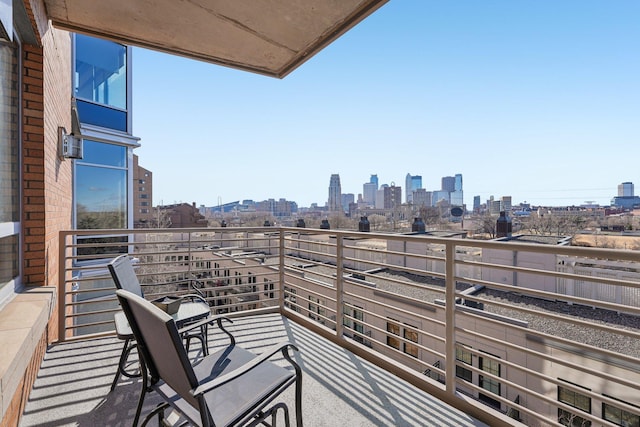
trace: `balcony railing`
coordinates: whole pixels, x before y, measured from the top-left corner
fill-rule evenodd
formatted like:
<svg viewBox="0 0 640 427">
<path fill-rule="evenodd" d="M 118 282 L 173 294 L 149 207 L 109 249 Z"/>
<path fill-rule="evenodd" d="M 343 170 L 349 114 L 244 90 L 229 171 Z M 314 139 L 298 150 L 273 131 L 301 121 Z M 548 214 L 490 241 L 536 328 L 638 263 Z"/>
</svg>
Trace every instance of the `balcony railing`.
<svg viewBox="0 0 640 427">
<path fill-rule="evenodd" d="M 453 405 L 493 425 L 507 425 L 516 419 L 528 425 L 635 425 L 640 419 L 640 252 L 565 246 L 438 238 L 418 234 L 401 235 L 293 228 L 256 228 L 61 231 L 59 328 L 62 339 L 69 340 L 113 333 L 112 316 L 118 309 L 106 263 L 121 253 L 130 253 L 147 299 L 175 293 L 200 292 L 216 313 L 245 314 L 264 311 L 279 312 Z"/>
</svg>

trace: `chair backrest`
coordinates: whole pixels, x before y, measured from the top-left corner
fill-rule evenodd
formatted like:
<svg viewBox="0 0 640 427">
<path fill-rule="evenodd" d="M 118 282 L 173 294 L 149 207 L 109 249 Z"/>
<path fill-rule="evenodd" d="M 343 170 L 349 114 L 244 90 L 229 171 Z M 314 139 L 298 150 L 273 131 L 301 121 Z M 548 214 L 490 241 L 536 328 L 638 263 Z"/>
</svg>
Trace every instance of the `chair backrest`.
<svg viewBox="0 0 640 427">
<path fill-rule="evenodd" d="M 108 264 L 108 268 L 117 288 L 129 291 L 139 296 L 143 296 L 142 288 L 139 282 L 128 254 L 124 254 L 117 257 Z"/>
<path fill-rule="evenodd" d="M 198 386 L 198 381 L 194 372 L 176 325 L 172 317 L 145 299 L 126 290 L 118 290 L 116 293 L 122 308 L 129 322 L 138 345 L 139 350 L 153 379 L 160 378 L 184 399 L 197 408 L 199 407 L 198 401 L 190 395 L 190 390 Z"/>
</svg>

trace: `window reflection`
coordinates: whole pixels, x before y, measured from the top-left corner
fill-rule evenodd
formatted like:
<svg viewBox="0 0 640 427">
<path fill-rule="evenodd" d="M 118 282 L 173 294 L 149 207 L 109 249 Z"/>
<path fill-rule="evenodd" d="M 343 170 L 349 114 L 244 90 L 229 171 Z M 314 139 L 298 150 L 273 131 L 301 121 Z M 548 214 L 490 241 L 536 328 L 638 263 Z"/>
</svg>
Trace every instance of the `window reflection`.
<svg viewBox="0 0 640 427">
<path fill-rule="evenodd" d="M 97 164 L 108 166 L 120 167 L 125 168 L 126 166 L 127 147 L 112 144 L 102 143 L 85 139 L 83 143 L 83 151 L 84 149 L 82 163 Z"/>
<path fill-rule="evenodd" d="M 126 47 L 117 43 L 77 34 L 76 38 L 75 91 L 76 97 L 97 103 L 123 109 L 126 109 Z"/>
<path fill-rule="evenodd" d="M 127 228 L 127 148 L 123 146 L 88 140 L 84 140 L 84 158 L 76 163 L 76 182 L 75 186 L 76 210 L 76 229 L 104 229 Z"/>
<path fill-rule="evenodd" d="M 18 90 L 17 60 L 14 47 L 6 41 L 0 41 L 0 61 L 3 65 L 0 69 L 0 82 L 6 91 L 5 96 L 0 96 L 0 222 L 19 222 L 19 165 L 18 124 L 17 120 Z"/>
</svg>

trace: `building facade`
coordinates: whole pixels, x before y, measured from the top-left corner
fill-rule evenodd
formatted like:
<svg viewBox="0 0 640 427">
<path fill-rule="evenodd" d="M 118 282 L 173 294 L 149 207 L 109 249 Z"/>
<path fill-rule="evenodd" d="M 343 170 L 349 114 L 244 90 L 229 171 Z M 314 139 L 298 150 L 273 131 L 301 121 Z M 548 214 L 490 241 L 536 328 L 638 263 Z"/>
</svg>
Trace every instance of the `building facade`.
<svg viewBox="0 0 640 427">
<path fill-rule="evenodd" d="M 413 195 L 415 191 L 422 188 L 422 176 L 418 175 L 412 175 L 408 173 L 405 180 L 405 187 L 406 191 L 405 202 L 408 203 L 413 203 Z"/>
<path fill-rule="evenodd" d="M 328 201 L 328 207 L 329 211 L 337 211 L 342 210 L 341 187 L 339 174 L 332 174 L 330 179 Z"/>
<path fill-rule="evenodd" d="M 143 228 L 151 226 L 154 218 L 153 211 L 153 179 L 152 172 L 140 166 L 138 162 L 138 156 L 134 154 L 133 159 L 133 209 L 134 227 L 139 228 Z"/>
</svg>

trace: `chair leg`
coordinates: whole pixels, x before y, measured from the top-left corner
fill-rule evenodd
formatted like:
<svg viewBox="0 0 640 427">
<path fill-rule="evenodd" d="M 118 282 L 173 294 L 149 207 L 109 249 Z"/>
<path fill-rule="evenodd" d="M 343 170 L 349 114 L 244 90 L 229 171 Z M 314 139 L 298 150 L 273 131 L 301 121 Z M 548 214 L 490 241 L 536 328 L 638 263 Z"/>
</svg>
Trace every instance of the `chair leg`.
<svg viewBox="0 0 640 427">
<path fill-rule="evenodd" d="M 117 371 L 113 380 L 110 391 L 113 391 L 120 377 L 125 371 L 125 365 L 132 348 L 130 348 L 129 344 L 131 340 L 127 338 L 124 343 L 118 364 Z"/>
</svg>

